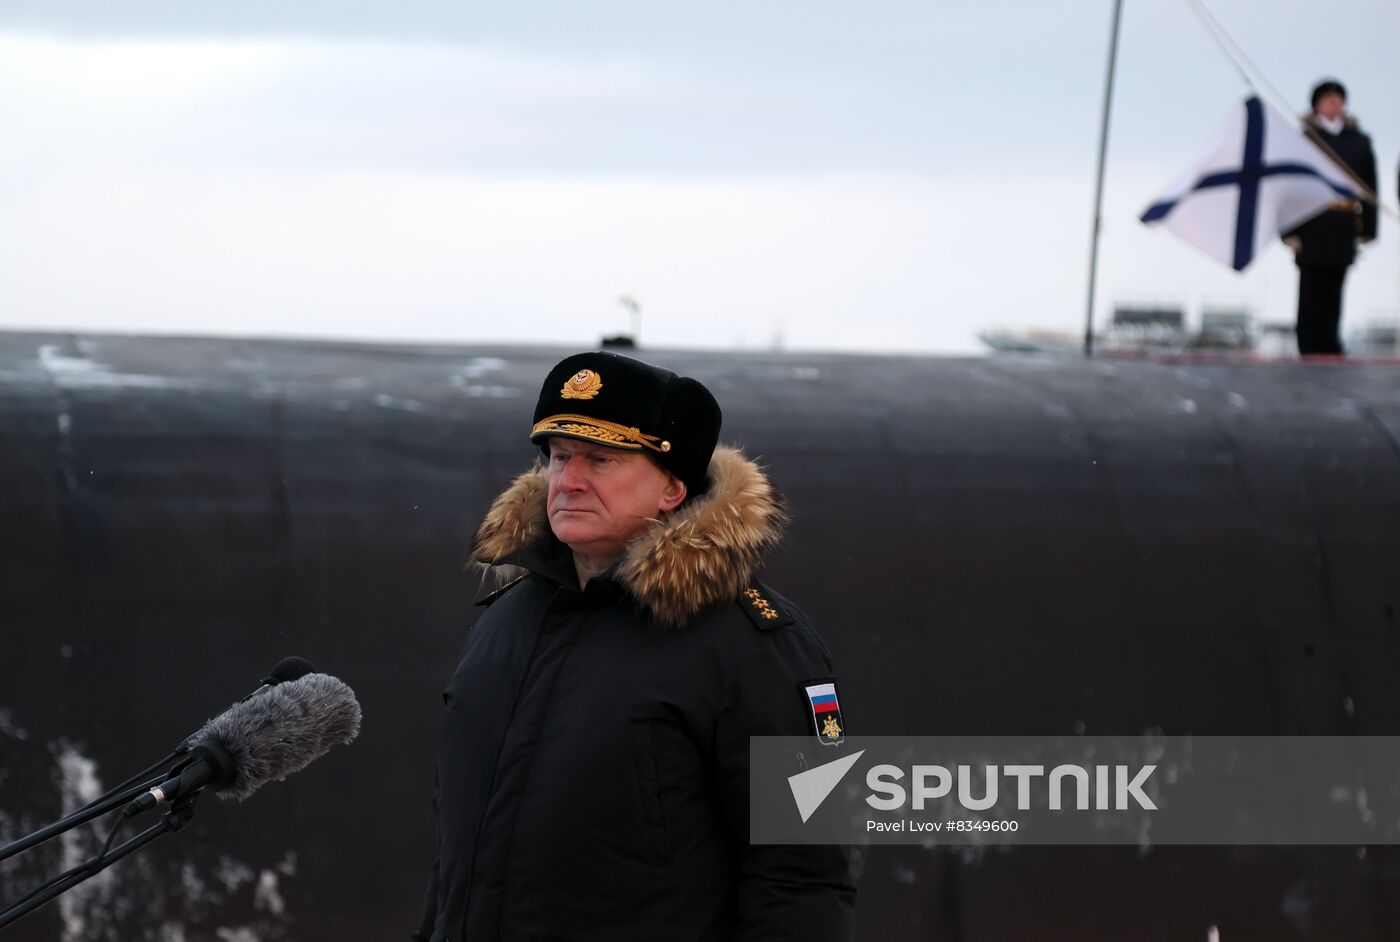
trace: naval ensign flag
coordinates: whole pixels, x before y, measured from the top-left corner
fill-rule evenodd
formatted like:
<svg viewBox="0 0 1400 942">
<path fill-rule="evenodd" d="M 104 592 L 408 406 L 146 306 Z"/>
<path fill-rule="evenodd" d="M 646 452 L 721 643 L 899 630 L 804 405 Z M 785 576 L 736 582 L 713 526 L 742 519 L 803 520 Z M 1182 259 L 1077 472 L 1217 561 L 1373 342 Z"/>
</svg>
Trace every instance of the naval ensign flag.
<svg viewBox="0 0 1400 942">
<path fill-rule="evenodd" d="M 1359 199 L 1358 186 L 1316 145 L 1283 116 L 1254 95 L 1231 113 L 1214 147 L 1140 217 L 1143 223 L 1163 226 L 1197 248 L 1240 271 L 1250 263 L 1262 245 L 1328 208 L 1334 201 Z"/>
</svg>

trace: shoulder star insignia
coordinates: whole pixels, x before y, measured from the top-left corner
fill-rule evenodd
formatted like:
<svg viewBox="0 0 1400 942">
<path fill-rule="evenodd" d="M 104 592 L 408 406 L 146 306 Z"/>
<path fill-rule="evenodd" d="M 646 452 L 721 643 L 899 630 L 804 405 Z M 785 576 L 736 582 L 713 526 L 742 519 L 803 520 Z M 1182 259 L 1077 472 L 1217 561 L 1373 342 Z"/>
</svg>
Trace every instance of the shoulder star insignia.
<svg viewBox="0 0 1400 942">
<path fill-rule="evenodd" d="M 793 620 L 791 616 L 779 609 L 769 598 L 769 593 L 756 584 L 747 589 L 741 594 L 740 605 L 749 615 L 757 628 L 765 631 L 791 624 Z"/>
</svg>

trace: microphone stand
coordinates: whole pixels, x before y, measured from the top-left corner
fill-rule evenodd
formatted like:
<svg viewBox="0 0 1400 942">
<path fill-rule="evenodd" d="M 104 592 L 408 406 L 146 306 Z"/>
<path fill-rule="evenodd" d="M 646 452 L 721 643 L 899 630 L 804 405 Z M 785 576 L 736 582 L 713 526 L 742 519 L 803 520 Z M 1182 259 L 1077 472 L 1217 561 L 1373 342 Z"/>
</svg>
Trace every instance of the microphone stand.
<svg viewBox="0 0 1400 942">
<path fill-rule="evenodd" d="M 88 821 L 106 814 L 162 782 L 166 778 L 164 772 L 160 776 L 117 792 L 111 792 L 61 820 L 0 848 L 0 862 L 76 827 Z"/>
<path fill-rule="evenodd" d="M 202 791 L 197 791 L 189 795 L 176 799 L 161 821 L 109 851 L 106 847 L 98 855 L 38 888 L 0 913 L 0 929 L 7 927 L 19 919 L 101 872 L 115 863 L 162 836 L 179 831 L 192 820 L 195 804 Z"/>
<path fill-rule="evenodd" d="M 0 862 L 117 808 L 164 780 L 172 763 L 189 760 L 182 758 L 190 752 L 189 740 L 185 739 L 174 751 L 93 800 L 76 811 L 56 822 L 0 848 Z M 154 778 L 148 778 L 155 770 L 168 768 Z"/>
<path fill-rule="evenodd" d="M 120 791 L 125 791 L 139 780 L 149 777 L 158 769 L 168 766 L 190 750 L 188 737 L 172 752 L 91 801 L 76 813 L 80 813 L 106 800 Z"/>
</svg>

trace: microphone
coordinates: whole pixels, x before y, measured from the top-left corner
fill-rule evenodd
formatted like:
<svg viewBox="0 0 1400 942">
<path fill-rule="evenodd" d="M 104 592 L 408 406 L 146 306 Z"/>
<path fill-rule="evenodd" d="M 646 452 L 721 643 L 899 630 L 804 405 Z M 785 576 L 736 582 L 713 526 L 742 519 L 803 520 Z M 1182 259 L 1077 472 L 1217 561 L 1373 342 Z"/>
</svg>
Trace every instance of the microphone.
<svg viewBox="0 0 1400 942">
<path fill-rule="evenodd" d="M 145 781 L 160 768 L 178 762 L 170 771 L 182 773 L 189 766 L 202 762 L 218 771 L 226 763 L 211 745 L 197 755 L 191 755 L 191 745 L 197 733 L 182 741 L 170 754 L 106 792 L 64 818 L 21 839 L 0 847 L 0 860 L 6 859 L 31 848 L 92 819 L 108 813 L 128 801 L 134 790 L 143 790 L 136 783 Z M 279 662 L 260 683 L 259 687 L 238 702 L 243 703 L 282 683 L 296 680 L 312 673 L 314 669 L 308 661 L 299 657 L 288 657 Z"/>
<path fill-rule="evenodd" d="M 281 781 L 327 752 L 333 745 L 353 741 L 359 733 L 362 712 L 351 688 L 333 676 L 309 672 L 295 679 L 266 687 L 230 707 L 189 738 L 191 749 L 186 761 L 173 770 L 168 780 L 137 797 L 122 814 L 129 817 L 163 802 L 187 796 L 207 786 L 223 796 L 244 800 L 268 781 Z"/>
<path fill-rule="evenodd" d="M 237 702 L 243 703 L 282 683 L 296 680 L 315 671 L 309 660 L 295 656 L 290 656 L 281 660 L 270 670 L 268 675 L 259 681 L 259 686 Z M 184 754 L 190 751 L 193 741 L 199 733 L 194 733 L 182 740 L 175 750 L 175 754 Z"/>
<path fill-rule="evenodd" d="M 275 686 L 281 683 L 296 680 L 315 671 L 310 662 L 303 658 L 295 656 L 291 656 L 283 659 L 270 670 L 269 675 L 260 681 L 260 687 L 243 699 L 259 694 L 267 687 Z"/>
</svg>

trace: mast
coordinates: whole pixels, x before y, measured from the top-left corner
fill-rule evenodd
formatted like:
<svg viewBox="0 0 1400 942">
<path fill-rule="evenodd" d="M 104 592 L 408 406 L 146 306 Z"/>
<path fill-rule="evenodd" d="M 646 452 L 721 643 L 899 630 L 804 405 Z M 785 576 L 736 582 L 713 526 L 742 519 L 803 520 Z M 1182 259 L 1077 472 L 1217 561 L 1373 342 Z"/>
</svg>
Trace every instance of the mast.
<svg viewBox="0 0 1400 942">
<path fill-rule="evenodd" d="M 1096 176 L 1094 209 L 1092 225 L 1084 340 L 1084 352 L 1086 357 L 1091 356 L 1093 351 L 1093 324 L 1099 241 L 1106 155 L 1121 14 L 1122 0 L 1114 0 L 1108 60 L 1102 111 Z"/>
</svg>

